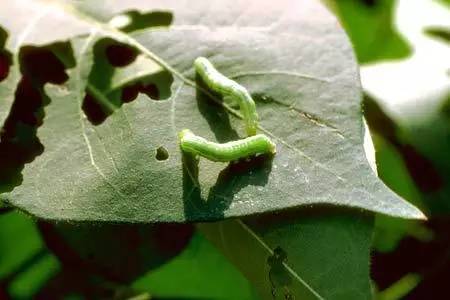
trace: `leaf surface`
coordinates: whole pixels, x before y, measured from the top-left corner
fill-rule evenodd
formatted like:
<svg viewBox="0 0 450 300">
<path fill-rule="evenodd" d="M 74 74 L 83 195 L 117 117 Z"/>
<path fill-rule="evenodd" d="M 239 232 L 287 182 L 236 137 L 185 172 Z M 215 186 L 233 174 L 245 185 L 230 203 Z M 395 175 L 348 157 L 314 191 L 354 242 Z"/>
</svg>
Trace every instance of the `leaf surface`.
<svg viewBox="0 0 450 300">
<path fill-rule="evenodd" d="M 62 85 L 48 85 L 45 90 L 51 102 L 45 107 L 46 119 L 37 132 L 45 151 L 23 169 L 23 183 L 6 196 L 11 203 L 39 217 L 52 219 L 141 222 L 193 221 L 222 219 L 315 204 L 353 207 L 405 218 L 422 218 L 421 212 L 390 191 L 372 172 L 367 162 L 362 144 L 361 97 L 357 66 L 348 40 L 330 13 L 314 0 L 292 1 L 281 3 L 241 2 L 231 6 L 225 1 L 192 4 L 178 1 L 123 2 L 107 5 L 92 1 L 81 7 L 57 6 L 51 8 L 89 27 L 89 32 L 71 41 L 76 66 L 67 70 L 70 79 Z M 209 139 L 222 142 L 245 137 L 240 114 L 196 83 L 192 63 L 197 56 L 207 56 L 221 72 L 245 86 L 255 98 L 260 118 L 260 130 L 273 138 L 277 145 L 277 153 L 273 160 L 255 159 L 248 162 L 227 165 L 201 160 L 197 170 L 184 165 L 177 141 L 177 133 L 186 127 Z M 170 84 L 170 97 L 166 100 L 154 101 L 141 94 L 134 102 L 124 104 L 98 126 L 90 123 L 82 109 L 85 90 L 97 90 L 97 99 L 110 100 L 91 75 L 95 47 L 104 36 L 133 47 L 147 58 L 152 60 L 170 74 L 157 77 L 154 84 Z M 118 31 L 107 24 L 112 17 L 131 8 L 147 11 L 169 11 L 173 16 L 173 23 L 168 27 L 141 29 L 132 33 Z M 156 154 L 163 149 L 168 153 L 168 160 L 159 160 Z"/>
<path fill-rule="evenodd" d="M 254 285 L 263 299 L 371 299 L 371 289 L 369 279 L 369 257 L 373 223 L 373 216 L 357 214 L 353 211 L 341 210 L 334 211 L 319 209 L 304 209 L 286 213 L 281 213 L 270 216 L 249 217 L 243 220 L 228 220 L 212 224 L 204 223 L 199 225 L 200 230 L 219 248 L 230 261 L 237 265 L 243 273 Z"/>
</svg>

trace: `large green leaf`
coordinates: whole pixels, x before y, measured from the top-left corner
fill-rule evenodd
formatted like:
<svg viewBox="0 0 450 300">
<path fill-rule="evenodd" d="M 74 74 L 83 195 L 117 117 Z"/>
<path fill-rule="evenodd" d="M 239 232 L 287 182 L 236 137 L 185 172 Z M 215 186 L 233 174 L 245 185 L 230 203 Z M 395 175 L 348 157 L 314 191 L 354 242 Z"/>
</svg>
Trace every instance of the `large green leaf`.
<svg viewBox="0 0 450 300">
<path fill-rule="evenodd" d="M 90 29 L 89 35 L 71 41 L 77 67 L 68 70 L 69 80 L 62 86 L 47 86 L 46 90 L 51 102 L 45 109 L 47 118 L 37 132 L 45 151 L 23 169 L 23 183 L 6 196 L 11 203 L 39 217 L 50 219 L 121 221 L 137 222 L 209 220 L 267 212 L 314 204 L 323 204 L 354 207 L 406 218 L 420 218 L 424 216 L 418 210 L 391 192 L 370 170 L 362 146 L 361 98 L 356 63 L 348 40 L 331 15 L 313 0 L 287 1 L 280 3 L 237 3 L 231 7 L 227 1 L 184 3 L 176 1 L 126 2 L 105 5 L 93 0 L 82 7 L 56 6 L 51 10 L 81 22 Z M 221 100 L 205 93 L 194 81 L 193 60 L 200 55 L 209 57 L 220 71 L 246 86 L 255 98 L 261 120 L 260 130 L 271 136 L 277 144 L 277 154 L 272 161 L 258 159 L 243 163 L 227 165 L 201 160 L 197 178 L 192 178 L 197 172 L 184 167 L 177 143 L 177 132 L 186 127 L 211 140 L 226 141 L 244 137 L 238 113 L 230 107 L 216 104 Z M 86 89 L 96 91 L 98 100 L 108 100 L 90 76 L 94 46 L 103 35 L 132 46 L 165 69 L 174 79 L 171 89 L 171 97 L 166 101 L 153 101 L 140 94 L 136 101 L 124 105 L 100 125 L 93 125 L 85 117 L 81 108 Z M 142 29 L 132 34 L 118 31 L 105 23 L 115 15 L 132 7 L 144 11 L 169 11 L 175 20 L 168 29 Z M 168 152 L 168 159 L 160 161 L 156 155 L 161 146 Z"/>
</svg>

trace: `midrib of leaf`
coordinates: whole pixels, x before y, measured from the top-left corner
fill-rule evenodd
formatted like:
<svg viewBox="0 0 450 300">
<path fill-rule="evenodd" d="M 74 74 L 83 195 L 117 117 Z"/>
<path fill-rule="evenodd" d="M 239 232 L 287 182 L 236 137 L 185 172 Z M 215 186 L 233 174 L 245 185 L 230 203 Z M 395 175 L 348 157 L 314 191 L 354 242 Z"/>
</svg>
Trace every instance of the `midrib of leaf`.
<svg viewBox="0 0 450 300">
<path fill-rule="evenodd" d="M 304 280 L 285 262 L 281 263 L 289 273 L 297 280 L 309 290 L 316 298 L 320 300 L 324 300 L 324 298 L 316 291 Z M 270 255 L 274 255 L 274 253 L 272 249 L 265 243 L 263 239 L 258 236 L 254 231 L 241 220 L 237 218 L 237 223 L 265 249 L 269 252 Z"/>
</svg>

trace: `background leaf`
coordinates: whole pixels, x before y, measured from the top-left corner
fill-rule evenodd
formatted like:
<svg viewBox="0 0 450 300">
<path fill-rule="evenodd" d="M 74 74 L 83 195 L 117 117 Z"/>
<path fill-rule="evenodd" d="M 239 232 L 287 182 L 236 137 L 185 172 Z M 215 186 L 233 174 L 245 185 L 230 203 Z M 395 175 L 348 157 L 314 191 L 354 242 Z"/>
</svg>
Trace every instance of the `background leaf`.
<svg viewBox="0 0 450 300">
<path fill-rule="evenodd" d="M 368 261 L 372 230 L 372 217 L 359 215 L 351 211 L 340 210 L 336 211 L 309 208 L 297 211 L 269 216 L 251 217 L 244 220 L 232 220 L 211 224 L 201 224 L 200 229 L 213 243 L 219 247 L 230 260 L 240 268 L 243 273 L 254 285 L 264 299 L 304 299 L 371 299 L 371 290 L 369 280 L 369 268 Z"/>
<path fill-rule="evenodd" d="M 394 23 L 394 13 L 397 0 L 346 0 L 342 1 L 336 0 L 324 0 L 337 15 L 350 38 L 354 47 L 359 62 L 364 64 L 369 63 L 373 63 L 384 60 L 403 58 L 411 54 L 411 48 L 405 40 L 399 33 Z"/>
<path fill-rule="evenodd" d="M 59 263 L 45 248 L 38 231 L 32 219 L 22 213 L 10 211 L 11 212 L 0 211 L 0 299 L 31 299 L 59 269 Z"/>
<path fill-rule="evenodd" d="M 160 297 L 169 297 L 178 298 L 180 297 L 210 299 L 240 299 L 245 300 L 256 299 L 260 299 L 248 282 L 223 255 L 218 252 L 201 234 L 195 234 L 192 239 L 188 247 L 177 257 L 167 264 L 158 269 L 143 276 L 133 283 L 133 287 L 139 290 L 146 290 Z"/>
</svg>

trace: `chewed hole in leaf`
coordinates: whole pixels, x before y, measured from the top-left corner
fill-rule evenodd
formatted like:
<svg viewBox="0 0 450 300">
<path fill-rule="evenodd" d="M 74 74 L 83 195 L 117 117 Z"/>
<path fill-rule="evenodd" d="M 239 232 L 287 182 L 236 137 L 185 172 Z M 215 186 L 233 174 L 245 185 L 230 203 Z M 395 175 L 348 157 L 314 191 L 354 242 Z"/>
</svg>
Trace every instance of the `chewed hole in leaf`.
<svg viewBox="0 0 450 300">
<path fill-rule="evenodd" d="M 105 54 L 109 62 L 112 66 L 119 67 L 123 67 L 128 65 L 134 61 L 136 59 L 138 52 L 130 46 L 122 44 L 114 44 L 107 46 L 105 50 Z"/>
<path fill-rule="evenodd" d="M 155 84 L 151 83 L 147 84 L 145 84 L 140 86 L 140 92 L 145 94 L 150 98 L 156 100 L 161 100 L 160 93 L 158 88 Z M 165 94 L 164 99 L 166 99 L 169 97 L 166 95 Z"/>
<path fill-rule="evenodd" d="M 152 100 L 164 100 L 170 98 L 171 92 L 171 85 L 173 82 L 173 76 L 152 60 L 141 54 L 135 49 L 119 44 L 108 37 L 97 42 L 94 47 L 94 63 L 89 76 L 89 82 L 86 89 L 86 95 L 83 101 L 82 108 L 89 121 L 94 125 L 98 125 L 105 121 L 115 110 L 120 109 L 123 103 L 128 103 L 134 101 L 140 94 L 144 94 Z M 115 64 L 111 64 L 111 54 L 108 49 L 116 49 L 118 56 L 112 59 L 118 59 Z M 125 58 L 132 58 L 131 62 L 124 60 L 119 62 L 122 50 Z M 132 57 L 127 56 L 127 51 L 132 51 Z"/>
<path fill-rule="evenodd" d="M 155 158 L 159 161 L 163 161 L 168 159 L 169 157 L 169 153 L 165 147 L 161 146 L 156 149 L 156 153 Z"/>
<path fill-rule="evenodd" d="M 0 27 L 0 82 L 7 78 L 8 74 L 9 74 L 9 70 L 11 63 L 11 54 L 7 51 L 4 49 L 7 37 L 7 33 Z"/>
<path fill-rule="evenodd" d="M 137 83 L 132 85 L 124 87 L 122 91 L 122 95 L 121 98 L 124 103 L 127 103 L 132 101 L 136 99 L 139 93 L 141 93 L 145 94 L 150 98 L 154 100 L 160 100 L 160 93 L 158 88 L 155 84 L 151 83 L 147 84 Z"/>
<path fill-rule="evenodd" d="M 42 125 L 44 114 L 44 108 L 50 101 L 44 93 L 43 86 L 47 83 L 63 83 L 67 78 L 65 71 L 66 66 L 58 59 L 53 50 L 59 48 L 63 48 L 62 44 L 57 45 L 55 44 L 45 48 L 31 47 L 27 47 L 20 50 L 19 57 L 20 65 L 22 76 L 16 88 L 14 101 L 8 116 L 3 126 L 0 141 L 0 171 L 0 192 L 5 192 L 10 191 L 16 186 L 20 184 L 22 180 L 21 172 L 25 164 L 31 162 L 44 151 L 44 147 L 37 136 L 37 128 Z"/>
<path fill-rule="evenodd" d="M 6 53 L 1 53 L 0 51 L 0 82 L 7 78 L 8 74 L 9 74 L 10 60 Z"/>
<path fill-rule="evenodd" d="M 109 24 L 125 32 L 130 32 L 146 28 L 153 27 L 166 27 L 171 25 L 173 18 L 173 13 L 166 11 L 154 11 L 146 13 L 142 13 L 136 10 L 131 10 L 119 15 L 114 17 L 110 20 Z"/>
<path fill-rule="evenodd" d="M 101 105 L 99 100 L 96 100 L 94 96 L 87 91 L 82 103 L 82 109 L 84 112 L 87 118 L 92 124 L 97 125 L 101 124 L 104 120 L 105 121 L 108 116 L 113 113 L 113 110 L 110 110 L 106 107 Z"/>
<path fill-rule="evenodd" d="M 68 75 L 64 72 L 65 67 L 63 63 L 53 52 L 48 49 L 30 46 L 31 47 L 23 47 L 20 52 L 21 70 L 23 74 L 28 74 L 33 81 L 39 84 L 50 83 L 57 84 L 61 84 L 68 80 Z"/>
</svg>

